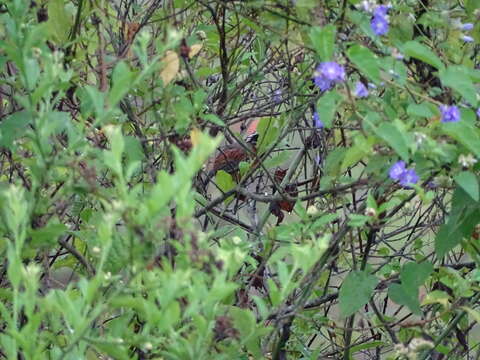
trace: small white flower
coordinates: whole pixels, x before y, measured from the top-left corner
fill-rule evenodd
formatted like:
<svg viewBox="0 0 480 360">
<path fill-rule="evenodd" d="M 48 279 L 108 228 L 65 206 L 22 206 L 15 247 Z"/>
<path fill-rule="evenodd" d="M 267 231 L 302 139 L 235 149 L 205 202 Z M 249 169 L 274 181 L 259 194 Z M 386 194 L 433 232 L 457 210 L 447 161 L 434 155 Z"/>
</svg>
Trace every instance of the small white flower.
<svg viewBox="0 0 480 360">
<path fill-rule="evenodd" d="M 318 209 L 315 205 L 310 205 L 307 209 L 307 211 L 306 211 L 308 215 L 312 215 L 312 216 L 317 214 L 319 210 Z"/>
<path fill-rule="evenodd" d="M 368 208 L 366 208 L 365 213 L 366 216 L 372 217 L 376 217 L 377 214 L 375 209 L 370 207 Z"/>
<path fill-rule="evenodd" d="M 415 132 L 414 134 L 415 138 L 415 142 L 417 146 L 418 146 L 422 145 L 427 138 L 428 137 L 424 134 L 420 132 Z"/>
<path fill-rule="evenodd" d="M 471 154 L 470 153 L 467 155 L 461 154 L 458 159 L 458 163 L 462 165 L 462 167 L 466 167 L 467 168 L 472 166 L 477 163 L 477 159 Z"/>
<path fill-rule="evenodd" d="M 34 278 L 38 275 L 41 270 L 39 266 L 35 264 L 31 263 L 30 263 L 23 269 L 25 277 L 30 278 Z"/>
<path fill-rule="evenodd" d="M 364 0 L 355 6 L 357 7 L 357 8 L 366 12 L 372 13 L 376 5 L 375 1 L 371 0 Z"/>
<path fill-rule="evenodd" d="M 409 351 L 407 350 L 409 349 L 402 344 L 400 343 L 397 344 L 395 344 L 394 349 L 397 355 L 407 355 Z"/>
<path fill-rule="evenodd" d="M 428 349 L 433 348 L 434 346 L 433 342 L 430 341 L 422 338 L 413 338 L 408 346 L 411 351 L 416 352 L 417 352 Z"/>
<path fill-rule="evenodd" d="M 201 31 L 197 31 L 196 34 L 200 40 L 205 40 L 207 37 L 205 32 L 200 30 Z"/>
<path fill-rule="evenodd" d="M 240 237 L 239 236 L 235 236 L 232 238 L 232 242 L 237 245 L 241 243 L 242 241 Z"/>
<path fill-rule="evenodd" d="M 399 74 L 397 73 L 392 69 L 391 69 L 388 71 L 391 76 L 392 74 L 392 77 L 397 78 L 399 77 Z"/>
<path fill-rule="evenodd" d="M 32 53 L 35 58 L 39 58 L 41 56 L 42 52 L 42 50 L 41 49 L 37 47 L 33 47 L 32 49 Z"/>
</svg>

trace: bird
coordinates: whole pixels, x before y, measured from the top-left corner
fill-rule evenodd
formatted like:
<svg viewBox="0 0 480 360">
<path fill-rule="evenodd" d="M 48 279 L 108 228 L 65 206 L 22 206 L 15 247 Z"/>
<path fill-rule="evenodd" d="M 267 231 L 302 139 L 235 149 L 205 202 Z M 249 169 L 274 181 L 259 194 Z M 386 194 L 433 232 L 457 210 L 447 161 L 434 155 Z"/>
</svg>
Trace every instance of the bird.
<svg viewBox="0 0 480 360">
<path fill-rule="evenodd" d="M 258 132 L 254 132 L 245 139 L 246 146 L 243 146 L 239 143 L 234 143 L 223 146 L 219 149 L 218 154 L 214 158 L 212 162 L 212 169 L 207 173 L 206 185 L 209 181 L 219 170 L 223 170 L 233 176 L 236 176 L 238 172 L 240 162 L 248 160 L 251 156 L 252 152 L 256 152 L 256 146 L 259 136 Z M 250 148 L 251 151 L 247 151 L 246 147 Z"/>
</svg>

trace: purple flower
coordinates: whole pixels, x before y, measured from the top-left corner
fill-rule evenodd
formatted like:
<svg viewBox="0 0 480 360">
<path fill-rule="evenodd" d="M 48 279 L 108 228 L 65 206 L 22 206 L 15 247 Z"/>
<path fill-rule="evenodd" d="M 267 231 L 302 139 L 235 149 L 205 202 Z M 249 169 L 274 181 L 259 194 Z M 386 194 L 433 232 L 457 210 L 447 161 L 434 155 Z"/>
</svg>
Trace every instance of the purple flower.
<svg viewBox="0 0 480 360">
<path fill-rule="evenodd" d="M 317 71 L 326 79 L 330 81 L 337 82 L 341 82 L 345 80 L 345 72 L 344 67 L 335 62 L 323 62 L 317 67 Z"/>
<path fill-rule="evenodd" d="M 360 98 L 367 97 L 369 94 L 368 90 L 364 84 L 362 82 L 358 81 L 356 84 L 355 91 L 355 96 L 359 97 Z"/>
<path fill-rule="evenodd" d="M 392 180 L 396 180 L 396 181 L 400 180 L 400 179 L 402 175 L 406 170 L 406 165 L 404 161 L 400 160 L 393 165 L 392 166 L 389 171 L 389 176 Z"/>
<path fill-rule="evenodd" d="M 314 77 L 314 82 L 317 87 L 320 88 L 321 91 L 326 91 L 332 88 L 333 84 L 334 83 L 330 81 L 319 75 Z"/>
<path fill-rule="evenodd" d="M 460 119 L 460 112 L 457 106 L 454 105 L 450 106 L 445 105 L 441 105 L 440 107 L 441 115 L 441 122 L 445 123 L 448 122 L 458 122 Z"/>
<path fill-rule="evenodd" d="M 469 43 L 474 41 L 474 38 L 472 37 L 467 35 L 463 35 L 461 38 L 464 42 L 468 42 Z"/>
<path fill-rule="evenodd" d="M 429 181 L 426 185 L 426 187 L 429 189 L 436 189 L 438 186 L 436 182 L 434 181 L 436 180 L 433 180 Z"/>
<path fill-rule="evenodd" d="M 388 12 L 391 8 L 393 6 L 389 5 L 380 5 L 376 7 L 374 11 L 374 16 L 377 17 L 381 17 L 385 18 L 386 17 Z"/>
<path fill-rule="evenodd" d="M 274 91 L 274 93 L 273 100 L 275 104 L 279 104 L 283 101 L 282 98 L 282 93 L 281 89 L 278 89 Z"/>
<path fill-rule="evenodd" d="M 337 83 L 343 82 L 345 79 L 345 69 L 339 64 L 335 62 L 323 62 L 318 65 L 314 74 L 314 81 L 315 85 L 323 91 L 329 90 Z"/>
<path fill-rule="evenodd" d="M 474 24 L 470 23 L 464 23 L 466 24 L 461 24 L 460 29 L 464 31 L 469 31 L 473 29 L 474 28 Z"/>
<path fill-rule="evenodd" d="M 401 185 L 406 187 L 411 184 L 416 184 L 419 180 L 419 178 L 414 169 L 407 169 L 402 175 L 400 179 L 399 178 L 399 182 Z"/>
<path fill-rule="evenodd" d="M 476 114 L 480 119 L 480 108 L 478 108 L 476 112 Z"/>
<path fill-rule="evenodd" d="M 387 18 L 382 16 L 374 16 L 371 21 L 371 28 L 374 33 L 378 36 L 380 36 L 384 35 L 388 32 L 389 28 L 389 24 Z"/>
<path fill-rule="evenodd" d="M 419 178 L 414 169 L 407 169 L 405 162 L 400 160 L 393 165 L 392 166 L 389 171 L 389 177 L 393 180 L 398 181 L 402 186 L 407 187 L 412 184 L 416 184 L 419 180 Z"/>
<path fill-rule="evenodd" d="M 313 114 L 314 126 L 318 129 L 322 129 L 324 126 L 323 122 L 320 119 L 318 112 L 315 111 Z"/>
</svg>

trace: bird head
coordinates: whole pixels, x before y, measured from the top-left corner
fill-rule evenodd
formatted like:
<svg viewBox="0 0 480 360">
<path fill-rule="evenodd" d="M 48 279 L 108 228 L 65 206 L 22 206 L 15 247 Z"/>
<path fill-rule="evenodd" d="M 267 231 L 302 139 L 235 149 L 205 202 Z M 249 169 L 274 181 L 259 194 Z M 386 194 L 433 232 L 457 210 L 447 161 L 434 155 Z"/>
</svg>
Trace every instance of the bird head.
<svg viewBox="0 0 480 360">
<path fill-rule="evenodd" d="M 259 137 L 259 134 L 256 132 L 254 132 L 246 137 L 245 142 L 252 145 L 256 145 Z"/>
</svg>

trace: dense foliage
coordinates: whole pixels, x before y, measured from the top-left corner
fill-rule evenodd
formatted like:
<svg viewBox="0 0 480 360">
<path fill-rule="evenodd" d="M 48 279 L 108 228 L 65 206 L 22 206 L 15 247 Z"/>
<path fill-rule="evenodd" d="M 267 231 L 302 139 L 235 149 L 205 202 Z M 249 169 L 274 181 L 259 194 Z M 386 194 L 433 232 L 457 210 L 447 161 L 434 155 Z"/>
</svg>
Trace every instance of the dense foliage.
<svg viewBox="0 0 480 360">
<path fill-rule="evenodd" d="M 2 0 L 0 8 L 0 359 L 479 359 L 480 235 L 480 108 L 480 0 L 392 0 L 390 4 L 356 0 Z"/>
</svg>

